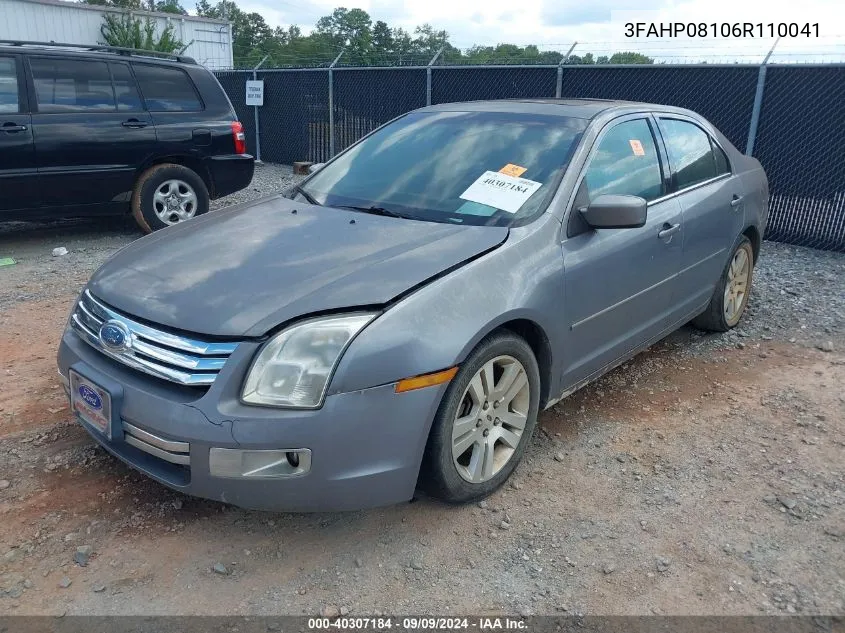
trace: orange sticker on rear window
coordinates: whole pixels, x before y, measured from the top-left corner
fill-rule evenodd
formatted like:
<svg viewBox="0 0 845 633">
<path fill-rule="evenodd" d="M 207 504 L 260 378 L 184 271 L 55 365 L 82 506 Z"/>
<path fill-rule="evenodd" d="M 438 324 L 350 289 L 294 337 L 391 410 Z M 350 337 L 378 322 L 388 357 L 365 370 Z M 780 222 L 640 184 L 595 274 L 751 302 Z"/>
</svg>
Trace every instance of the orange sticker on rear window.
<svg viewBox="0 0 845 633">
<path fill-rule="evenodd" d="M 635 139 L 630 139 L 629 142 L 633 152 L 637 156 L 645 156 L 645 152 L 641 142 Z"/>
<path fill-rule="evenodd" d="M 500 173 L 514 177 L 519 177 L 528 170 L 526 168 L 513 164 L 507 164 L 499 170 L 499 174 Z"/>
</svg>

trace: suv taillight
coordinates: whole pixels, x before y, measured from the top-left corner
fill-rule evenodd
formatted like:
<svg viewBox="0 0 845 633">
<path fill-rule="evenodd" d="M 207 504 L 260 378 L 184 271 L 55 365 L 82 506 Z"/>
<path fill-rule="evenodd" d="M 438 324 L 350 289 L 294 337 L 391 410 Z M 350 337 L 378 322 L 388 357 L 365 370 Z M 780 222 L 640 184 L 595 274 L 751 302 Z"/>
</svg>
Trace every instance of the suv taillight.
<svg viewBox="0 0 845 633">
<path fill-rule="evenodd" d="M 246 154 L 246 149 L 245 136 L 242 124 L 238 121 L 234 121 L 231 125 L 235 149 L 235 153 L 240 154 Z"/>
</svg>

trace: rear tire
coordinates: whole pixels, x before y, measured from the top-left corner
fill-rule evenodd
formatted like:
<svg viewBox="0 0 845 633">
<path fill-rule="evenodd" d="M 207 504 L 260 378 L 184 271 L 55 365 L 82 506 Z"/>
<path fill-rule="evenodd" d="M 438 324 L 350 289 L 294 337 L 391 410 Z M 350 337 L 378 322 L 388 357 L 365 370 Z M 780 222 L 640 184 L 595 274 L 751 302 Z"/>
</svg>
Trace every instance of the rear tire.
<svg viewBox="0 0 845 633">
<path fill-rule="evenodd" d="M 209 210 L 209 195 L 205 183 L 197 173 L 181 164 L 162 163 L 151 167 L 140 175 L 133 191 L 131 201 L 132 216 L 143 232 L 149 233 L 203 214 Z"/>
<path fill-rule="evenodd" d="M 538 365 L 532 350 L 524 340 L 511 332 L 499 331 L 483 340 L 468 357 L 447 389 L 434 420 L 424 457 L 420 480 L 421 488 L 433 496 L 449 503 L 464 503 L 479 500 L 491 494 L 505 482 L 520 462 L 536 426 L 540 395 L 540 379 Z"/>
<path fill-rule="evenodd" d="M 719 332 L 725 332 L 733 328 L 738 324 L 746 309 L 751 289 L 753 273 L 754 259 L 753 249 L 750 240 L 743 234 L 735 245 L 730 258 L 717 284 L 707 308 L 698 316 L 692 322 L 694 326 L 704 330 Z"/>
</svg>

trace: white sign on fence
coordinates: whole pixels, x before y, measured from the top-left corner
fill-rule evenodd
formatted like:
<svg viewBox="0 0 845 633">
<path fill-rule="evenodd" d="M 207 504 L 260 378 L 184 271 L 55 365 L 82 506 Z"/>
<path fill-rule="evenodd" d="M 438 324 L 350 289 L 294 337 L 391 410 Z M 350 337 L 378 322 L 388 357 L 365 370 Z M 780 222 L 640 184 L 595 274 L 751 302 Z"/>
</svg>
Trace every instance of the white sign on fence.
<svg viewBox="0 0 845 633">
<path fill-rule="evenodd" d="M 246 106 L 263 106 L 264 84 L 263 80 L 246 80 Z"/>
</svg>

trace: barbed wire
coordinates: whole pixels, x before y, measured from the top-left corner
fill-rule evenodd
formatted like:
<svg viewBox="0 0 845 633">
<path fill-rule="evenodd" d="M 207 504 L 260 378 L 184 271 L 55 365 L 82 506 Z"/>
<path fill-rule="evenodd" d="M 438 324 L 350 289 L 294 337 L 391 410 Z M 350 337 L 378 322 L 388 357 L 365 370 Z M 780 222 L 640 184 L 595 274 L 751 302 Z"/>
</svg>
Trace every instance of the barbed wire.
<svg viewBox="0 0 845 633">
<path fill-rule="evenodd" d="M 704 42 L 691 40 L 584 42 L 572 47 L 574 43 L 544 44 L 537 45 L 538 53 L 515 55 L 508 55 L 496 50 L 496 46 L 482 47 L 480 52 L 469 48 L 447 50 L 436 62 L 436 66 L 501 65 L 555 65 L 559 63 L 570 65 L 608 63 L 615 54 L 632 53 L 643 55 L 657 65 L 724 64 L 759 64 L 766 58 L 776 41 L 771 39 L 750 41 L 715 38 Z M 769 63 L 806 64 L 845 63 L 845 36 L 824 36 L 810 43 L 780 40 L 769 58 Z M 365 67 L 390 67 L 427 66 L 433 56 L 433 52 L 389 53 L 383 52 L 358 52 L 345 50 L 337 64 L 336 68 Z M 304 56 L 294 53 L 279 52 L 270 54 L 263 65 L 263 69 L 280 68 L 324 68 L 329 66 L 343 49 L 339 47 L 327 46 L 321 51 Z M 258 50 L 246 52 L 236 50 L 234 67 L 226 70 L 250 70 L 264 58 L 265 52 Z M 571 52 L 569 59 L 563 59 L 567 52 Z M 622 55 L 623 60 L 631 57 Z"/>
<path fill-rule="evenodd" d="M 747 46 L 762 50 L 770 47 L 778 37 L 755 38 L 732 38 L 714 37 L 700 38 L 678 37 L 663 37 L 661 38 L 631 38 L 595 41 L 589 40 L 575 40 L 564 42 L 510 41 L 485 44 L 462 42 L 450 42 L 453 46 L 465 50 L 478 46 L 495 46 L 501 44 L 508 44 L 521 47 L 535 46 L 542 50 L 555 50 L 564 52 L 574 45 L 576 50 L 586 50 L 600 48 L 607 50 L 628 50 L 640 48 L 660 47 L 680 49 L 700 48 L 705 49 L 720 48 L 726 46 Z M 814 46 L 845 46 L 845 33 L 808 38 L 782 38 L 779 43 L 779 47 L 810 42 Z"/>
</svg>

